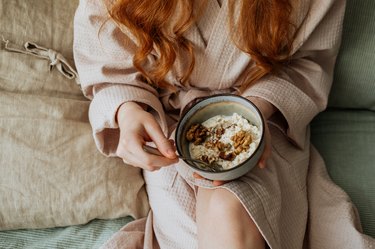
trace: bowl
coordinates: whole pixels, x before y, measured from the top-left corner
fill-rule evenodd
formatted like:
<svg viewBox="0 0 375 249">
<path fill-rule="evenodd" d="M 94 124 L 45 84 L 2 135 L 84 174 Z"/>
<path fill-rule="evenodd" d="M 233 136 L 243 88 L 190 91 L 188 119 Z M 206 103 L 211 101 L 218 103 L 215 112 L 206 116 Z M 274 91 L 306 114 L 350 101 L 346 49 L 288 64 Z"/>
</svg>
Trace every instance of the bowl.
<svg viewBox="0 0 375 249">
<path fill-rule="evenodd" d="M 261 134 L 259 143 L 254 152 L 243 162 L 231 168 L 218 171 L 207 170 L 187 160 L 183 160 L 192 170 L 207 179 L 214 180 L 221 180 L 226 181 L 235 179 L 240 177 L 248 172 L 256 166 L 263 152 L 265 144 L 264 133 L 264 122 L 260 111 L 250 100 L 236 95 L 226 94 L 222 95 L 214 95 L 203 99 L 192 105 L 183 115 L 178 123 L 175 135 L 175 139 L 177 151 L 181 156 L 190 158 L 189 142 L 186 137 L 187 132 L 193 124 L 200 124 L 212 117 L 219 115 L 229 116 L 236 113 L 247 119 L 250 123 L 257 126 Z"/>
</svg>

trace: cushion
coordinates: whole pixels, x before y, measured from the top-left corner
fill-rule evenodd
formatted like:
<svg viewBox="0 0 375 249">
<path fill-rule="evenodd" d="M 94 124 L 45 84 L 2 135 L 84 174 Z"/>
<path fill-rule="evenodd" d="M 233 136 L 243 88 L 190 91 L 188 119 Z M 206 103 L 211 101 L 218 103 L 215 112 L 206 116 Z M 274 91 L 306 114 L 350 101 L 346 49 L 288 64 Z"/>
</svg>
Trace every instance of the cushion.
<svg viewBox="0 0 375 249">
<path fill-rule="evenodd" d="M 363 228 L 365 233 L 375 238 L 375 180 L 374 182 L 375 170 L 374 164 L 375 156 L 375 152 L 374 148 L 375 142 L 375 113 L 370 111 L 350 111 L 346 110 L 338 111 L 331 110 L 321 113 L 312 123 L 312 141 L 323 157 L 326 163 L 328 171 L 333 181 L 346 191 L 358 209 L 362 223 Z"/>
<path fill-rule="evenodd" d="M 344 28 L 341 48 L 336 66 L 334 82 L 329 101 L 329 106 L 339 108 L 350 108 L 375 110 L 375 72 L 374 68 L 375 62 L 375 1 L 369 0 L 366 1 L 348 0 L 344 22 Z"/>
<path fill-rule="evenodd" d="M 54 1 L 46 0 L 30 1 L 16 0 L 12 1 L 0 0 L 0 33 L 2 41 L 0 52 L 0 215 L 0 230 L 23 228 L 41 228 L 82 224 L 94 219 L 111 219 L 119 217 L 131 216 L 137 218 L 145 216 L 149 209 L 144 183 L 140 169 L 126 165 L 119 159 L 106 157 L 99 153 L 94 143 L 88 117 L 89 100 L 84 98 L 69 69 L 68 63 L 73 68 L 72 50 L 73 18 L 78 1 L 68 0 Z M 22 45 L 28 41 L 28 50 Z M 61 67 L 61 60 L 65 63 L 65 67 Z"/>
<path fill-rule="evenodd" d="M 129 217 L 128 217 L 111 220 L 94 220 L 84 225 L 80 225 L 58 228 L 51 228 L 41 229 L 4 231 L 0 232 L 0 248 L 19 249 L 89 249 L 98 249 L 117 231 L 126 224 L 133 220 Z"/>
</svg>

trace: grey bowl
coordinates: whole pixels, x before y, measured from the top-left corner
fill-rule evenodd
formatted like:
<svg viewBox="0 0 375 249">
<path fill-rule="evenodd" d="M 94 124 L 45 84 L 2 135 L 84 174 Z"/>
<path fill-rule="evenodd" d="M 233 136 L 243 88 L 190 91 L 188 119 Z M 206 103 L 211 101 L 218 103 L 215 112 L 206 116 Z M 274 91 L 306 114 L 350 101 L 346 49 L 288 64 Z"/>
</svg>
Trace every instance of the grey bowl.
<svg viewBox="0 0 375 249">
<path fill-rule="evenodd" d="M 181 118 L 177 126 L 175 136 L 176 145 L 179 155 L 186 157 L 190 157 L 189 148 L 189 142 L 186 138 L 186 133 L 191 125 L 197 123 L 201 123 L 212 117 L 219 115 L 231 115 L 236 112 L 241 115 L 259 128 L 261 133 L 260 143 L 252 155 L 242 163 L 230 169 L 220 171 L 216 172 L 208 171 L 198 167 L 191 162 L 184 160 L 186 164 L 190 166 L 193 170 L 193 171 L 210 180 L 222 180 L 226 181 L 235 179 L 245 174 L 256 166 L 263 152 L 265 144 L 264 133 L 264 122 L 261 114 L 257 107 L 252 102 L 245 98 L 235 95 L 226 94 L 224 95 L 214 95 L 206 98 L 194 104 Z"/>
</svg>

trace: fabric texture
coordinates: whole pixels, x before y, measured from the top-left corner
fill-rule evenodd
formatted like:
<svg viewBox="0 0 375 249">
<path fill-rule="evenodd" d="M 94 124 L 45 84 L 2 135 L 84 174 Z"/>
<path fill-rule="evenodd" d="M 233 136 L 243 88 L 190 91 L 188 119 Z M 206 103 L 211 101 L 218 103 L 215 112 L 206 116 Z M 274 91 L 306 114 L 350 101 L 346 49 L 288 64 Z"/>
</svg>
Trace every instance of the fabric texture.
<svg viewBox="0 0 375 249">
<path fill-rule="evenodd" d="M 362 233 L 355 207 L 350 203 L 347 195 L 329 179 L 323 162 L 316 150 L 310 146 L 309 123 L 315 115 L 325 109 L 332 80 L 336 55 L 339 49 L 345 1 L 337 0 L 327 1 L 299 1 L 298 11 L 294 20 L 298 28 L 291 62 L 284 69 L 284 74 L 266 77 L 253 87 L 247 89 L 242 96 L 256 96 L 268 100 L 281 112 L 270 120 L 273 153 L 265 170 L 254 169 L 245 176 L 222 186 L 233 193 L 241 202 L 271 248 L 372 248 L 375 241 Z M 197 98 L 217 93 L 232 93 L 244 81 L 243 72 L 246 67 L 251 66 L 251 59 L 232 44 L 227 27 L 227 0 L 220 5 L 215 1 L 209 1 L 205 13 L 186 35 L 196 47 L 196 66 L 187 84 L 183 86 L 179 80 L 184 58 L 180 57 L 166 79 L 180 90 L 175 93 L 154 89 L 144 82 L 132 64 L 132 56 L 136 42 L 126 28 L 109 20 L 104 2 L 96 0 L 81 0 L 75 18 L 75 34 L 74 55 L 84 94 L 93 100 L 90 106 L 90 121 L 94 130 L 94 137 L 101 152 L 113 156 L 117 147 L 119 132 L 114 115 L 121 103 L 134 100 L 147 104 L 155 115 L 166 135 L 171 136 L 178 116 L 169 114 L 183 111 L 187 103 Z M 103 248 L 133 248 L 140 245 L 146 248 L 197 248 L 195 216 L 195 187 L 213 188 L 210 181 L 193 179 L 191 170 L 182 162 L 170 167 L 165 167 L 156 172 L 143 171 L 151 209 L 148 218 L 127 225 L 107 243 Z M 157 51 L 149 57 L 150 64 Z M 343 242 L 347 237 L 351 243 Z"/>
<path fill-rule="evenodd" d="M 55 248 L 68 249 L 97 249 L 117 231 L 124 225 L 133 220 L 134 219 L 128 217 L 111 220 L 93 220 L 86 224 L 64 227 L 40 229 L 26 229 L 10 231 L 4 231 L 0 232 L 0 248 L 5 249 L 51 249 Z"/>
<path fill-rule="evenodd" d="M 88 119 L 89 101 L 83 96 L 79 86 L 75 83 L 72 53 L 73 17 L 78 1 L 55 2 L 56 1 L 0 1 L 0 32 L 1 38 L 0 61 L 0 219 L 0 230 L 27 228 L 40 228 L 84 224 L 95 218 L 110 219 L 131 215 L 136 218 L 143 217 L 147 214 L 149 208 L 143 180 L 140 170 L 123 164 L 121 160 L 114 158 L 109 158 L 97 153 Z"/>
<path fill-rule="evenodd" d="M 328 167 L 328 172 L 334 182 L 344 189 L 347 192 L 358 209 L 362 223 L 364 232 L 365 233 L 375 238 L 375 183 L 373 179 L 375 174 L 374 160 L 375 156 L 375 151 L 373 148 L 375 141 L 375 114 L 370 111 L 336 110 L 329 110 L 319 115 L 312 123 L 312 141 L 322 155 Z"/>
<path fill-rule="evenodd" d="M 345 109 L 366 109 L 375 111 L 375 72 L 374 68 L 375 60 L 375 2 L 363 0 L 359 1 L 349 0 L 344 22 L 344 29 L 341 50 L 335 72 L 335 84 L 333 85 L 329 100 L 329 107 Z"/>
<path fill-rule="evenodd" d="M 365 233 L 375 238 L 375 212 L 373 175 L 374 177 L 374 160 L 375 156 L 373 146 L 375 139 L 373 135 L 374 119 L 375 101 L 375 74 L 373 68 L 375 61 L 374 53 L 375 31 L 375 3 L 371 1 L 356 1 L 350 0 L 347 4 L 345 16 L 342 43 L 335 70 L 335 80 L 329 98 L 329 110 L 318 116 L 314 121 L 312 127 L 312 140 L 314 144 L 321 153 L 326 162 L 328 171 L 333 180 L 348 193 L 358 208 L 363 227 Z"/>
</svg>

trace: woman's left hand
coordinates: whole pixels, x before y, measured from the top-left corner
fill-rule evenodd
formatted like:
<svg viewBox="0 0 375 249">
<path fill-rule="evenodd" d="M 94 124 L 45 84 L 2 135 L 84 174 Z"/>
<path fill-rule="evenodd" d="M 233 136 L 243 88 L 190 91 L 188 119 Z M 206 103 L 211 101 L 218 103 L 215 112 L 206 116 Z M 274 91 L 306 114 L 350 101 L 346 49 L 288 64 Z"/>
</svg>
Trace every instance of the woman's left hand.
<svg viewBox="0 0 375 249">
<path fill-rule="evenodd" d="M 267 120 L 278 110 L 273 105 L 266 100 L 258 97 L 248 97 L 248 98 L 260 111 L 262 113 L 265 124 L 265 147 L 262 155 L 258 163 L 258 167 L 262 169 L 266 167 L 267 163 L 267 159 L 271 156 L 271 135 L 267 124 Z M 213 183 L 214 186 L 219 186 L 227 182 L 228 181 L 224 181 L 214 180 Z M 193 173 L 193 176 L 197 179 L 205 179 L 197 173 Z"/>
</svg>

